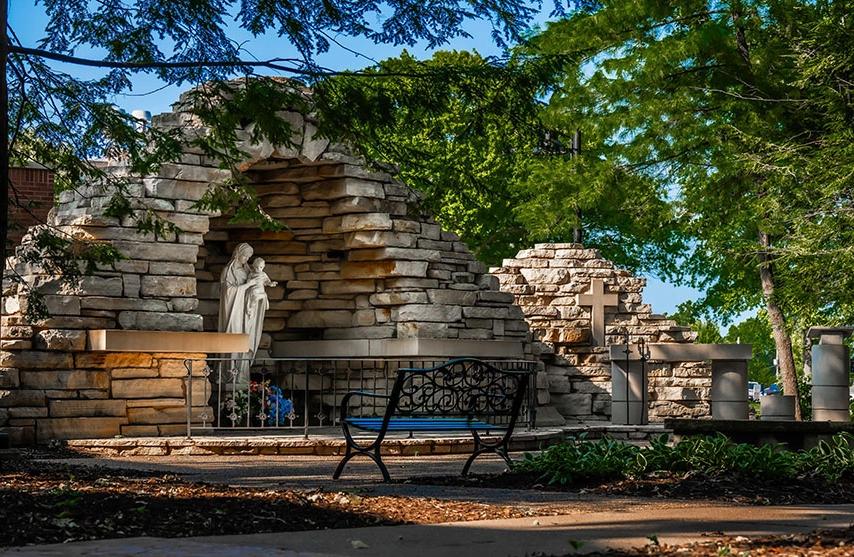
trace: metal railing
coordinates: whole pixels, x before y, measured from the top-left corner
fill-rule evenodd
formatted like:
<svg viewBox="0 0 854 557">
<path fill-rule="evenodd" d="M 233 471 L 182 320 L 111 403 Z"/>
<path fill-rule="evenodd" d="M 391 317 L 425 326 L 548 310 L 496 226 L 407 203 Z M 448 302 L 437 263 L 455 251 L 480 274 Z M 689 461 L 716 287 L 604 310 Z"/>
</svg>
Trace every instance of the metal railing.
<svg viewBox="0 0 854 557">
<path fill-rule="evenodd" d="M 249 360 L 226 358 L 186 359 L 185 397 L 187 437 L 191 438 L 194 432 L 244 431 L 248 432 L 267 431 L 271 433 L 301 431 L 307 440 L 312 429 L 339 426 L 339 409 L 342 398 L 350 391 L 368 391 L 389 394 L 400 368 L 425 368 L 444 364 L 448 359 L 425 358 L 276 358 Z M 536 425 L 536 375 L 532 373 L 526 399 L 518 420 L 530 430 Z M 380 417 L 385 412 L 385 400 L 364 398 L 350 413 L 363 417 Z M 522 360 L 485 360 L 500 369 L 534 371 L 536 362 Z"/>
</svg>

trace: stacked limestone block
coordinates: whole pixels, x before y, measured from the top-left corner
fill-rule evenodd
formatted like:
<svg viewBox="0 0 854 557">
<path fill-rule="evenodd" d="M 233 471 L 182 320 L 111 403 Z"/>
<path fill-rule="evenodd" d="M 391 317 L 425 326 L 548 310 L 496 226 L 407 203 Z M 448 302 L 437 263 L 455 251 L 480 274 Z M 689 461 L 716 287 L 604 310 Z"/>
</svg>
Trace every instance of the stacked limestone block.
<svg viewBox="0 0 854 557">
<path fill-rule="evenodd" d="M 0 430 L 10 434 L 13 444 L 23 445 L 52 440 L 94 437 L 178 435 L 186 431 L 186 392 L 187 388 L 185 358 L 204 358 L 204 354 L 162 354 L 87 352 L 80 331 L 48 329 L 32 330 L 25 326 L 15 326 L 7 335 L 41 339 L 38 349 L 2 351 L 0 358 Z M 207 380 L 202 376 L 203 365 L 196 363 L 193 370 L 193 420 L 199 422 L 203 414 L 212 415 L 204 391 Z"/>
<path fill-rule="evenodd" d="M 308 339 L 373 339 L 410 338 L 504 340 L 525 341 L 528 329 L 510 294 L 498 291 L 498 282 L 454 234 L 443 231 L 429 215 L 421 215 L 415 192 L 384 174 L 343 162 L 308 165 L 292 161 L 257 165 L 248 172 L 266 210 L 287 228 L 279 232 L 262 232 L 246 226 L 229 225 L 226 218 L 213 219 L 197 264 L 200 307 L 208 331 L 216 329 L 219 292 L 219 274 L 239 242 L 250 242 L 256 255 L 265 259 L 267 274 L 281 285 L 269 291 L 270 303 L 264 329 L 277 341 Z"/>
<path fill-rule="evenodd" d="M 105 172 L 129 180 L 128 202 L 140 212 L 152 211 L 181 230 L 163 237 L 137 231 L 134 218 L 120 220 L 104 213 L 113 190 L 97 184 L 62 193 L 49 219 L 55 229 L 81 239 L 110 242 L 125 258 L 71 285 L 41 266 L 12 256 L 6 265 L 44 295 L 51 318 L 31 324 L 24 317 L 25 287 L 9 282 L 3 285 L 2 352 L 0 359 L 0 427 L 13 433 L 17 440 L 173 433 L 184 404 L 176 371 L 162 371 L 178 362 L 177 355 L 94 355 L 87 353 L 86 330 L 99 329 L 194 331 L 215 330 L 220 271 L 238 242 L 249 242 L 268 263 L 267 273 L 282 286 L 270 292 L 271 305 L 265 324 L 267 340 L 328 339 L 426 338 L 527 341 L 529 333 L 521 311 L 455 235 L 442 231 L 435 221 L 420 212 L 414 192 L 386 173 L 371 171 L 347 146 L 316 137 L 316 123 L 296 112 L 286 113 L 296 132 L 289 147 L 251 142 L 252 124 L 237 131 L 247 161 L 237 170 L 245 172 L 261 197 L 263 206 L 287 228 L 278 232 L 263 232 L 256 228 L 229 224 L 226 218 L 193 207 L 212 184 L 232 179 L 231 171 L 220 169 L 218 163 L 189 145 L 177 163 L 162 166 L 155 176 L 131 176 L 120 161 L 104 162 Z M 172 112 L 154 117 L 153 125 L 163 129 L 179 129 L 188 137 L 206 132 L 188 111 L 189 97 L 182 97 Z M 22 242 L 31 243 L 37 227 Z M 67 400 L 79 401 L 71 411 Z M 202 409 L 206 401 L 194 401 Z"/>
<path fill-rule="evenodd" d="M 645 279 L 633 276 L 601 257 L 597 250 L 585 249 L 580 244 L 537 244 L 534 249 L 522 250 L 512 259 L 505 259 L 502 266 L 490 270 L 500 281 L 502 290 L 515 296 L 516 303 L 523 311 L 546 365 L 546 373 L 538 394 L 541 404 L 550 403 L 567 420 L 590 421 L 610 419 L 611 389 L 611 370 L 608 345 L 625 343 L 625 332 L 630 333 L 632 345 L 642 338 L 647 342 L 692 342 L 695 336 L 688 328 L 679 326 L 673 321 L 652 313 L 652 308 L 641 300 Z M 709 390 L 711 386 L 711 367 L 705 362 L 685 362 L 665 365 L 650 362 L 650 419 L 657 422 L 667 417 L 697 417 L 709 415 Z M 577 295 L 587 293 L 592 279 L 603 279 L 607 292 L 617 294 L 618 306 L 605 308 L 605 346 L 596 346 L 592 340 L 590 308 L 577 305 Z"/>
</svg>

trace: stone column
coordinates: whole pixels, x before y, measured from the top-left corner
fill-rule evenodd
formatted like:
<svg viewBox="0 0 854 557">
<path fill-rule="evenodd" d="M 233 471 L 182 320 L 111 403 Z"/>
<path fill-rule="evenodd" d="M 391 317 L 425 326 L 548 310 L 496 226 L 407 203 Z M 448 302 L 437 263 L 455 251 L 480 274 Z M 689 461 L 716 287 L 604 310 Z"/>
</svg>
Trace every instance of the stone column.
<svg viewBox="0 0 854 557">
<path fill-rule="evenodd" d="M 812 347 L 812 421 L 830 421 L 849 422 L 849 372 L 850 360 L 849 349 L 843 342 L 854 330 L 850 328 L 812 327 L 807 333 L 810 338 L 819 338 L 819 344 Z"/>
<path fill-rule="evenodd" d="M 747 362 L 742 360 L 712 360 L 711 406 L 713 419 L 724 420 L 747 420 L 749 413 L 747 394 Z"/>
<path fill-rule="evenodd" d="M 611 360 L 611 385 L 612 389 L 611 422 L 615 425 L 646 425 L 648 421 L 648 379 L 639 361 L 630 361 L 627 374 L 625 361 Z"/>
</svg>

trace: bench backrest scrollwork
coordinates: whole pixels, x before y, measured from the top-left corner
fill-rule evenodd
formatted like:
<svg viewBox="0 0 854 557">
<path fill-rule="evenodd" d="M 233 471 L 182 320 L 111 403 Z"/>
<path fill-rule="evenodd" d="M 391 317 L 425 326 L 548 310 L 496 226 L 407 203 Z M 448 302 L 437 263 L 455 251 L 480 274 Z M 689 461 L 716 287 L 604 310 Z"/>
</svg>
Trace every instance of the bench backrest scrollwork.
<svg viewBox="0 0 854 557">
<path fill-rule="evenodd" d="M 390 403 L 387 410 L 387 417 L 394 415 L 416 417 L 468 417 L 474 419 L 485 419 L 503 417 L 514 423 L 524 401 L 531 374 L 531 369 L 512 370 L 502 369 L 481 360 L 470 358 L 459 358 L 429 369 L 409 368 L 400 369 L 392 390 Z"/>
</svg>

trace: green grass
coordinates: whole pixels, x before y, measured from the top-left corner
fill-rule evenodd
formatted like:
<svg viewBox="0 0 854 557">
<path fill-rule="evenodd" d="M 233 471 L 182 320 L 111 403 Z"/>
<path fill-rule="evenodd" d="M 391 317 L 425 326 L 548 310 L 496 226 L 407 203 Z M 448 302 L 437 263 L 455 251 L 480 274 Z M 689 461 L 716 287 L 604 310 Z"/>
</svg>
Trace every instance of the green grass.
<svg viewBox="0 0 854 557">
<path fill-rule="evenodd" d="M 513 471 L 538 474 L 539 480 L 562 485 L 590 481 L 602 481 L 638 477 L 648 473 L 660 471 L 684 472 L 693 471 L 713 476 L 726 475 L 747 479 L 782 480 L 801 478 L 815 478 L 830 484 L 844 478 L 854 478 L 854 436 L 842 433 L 808 451 L 789 451 L 778 445 L 754 445 L 734 443 L 724 436 L 688 438 L 675 444 L 668 444 L 666 435 L 655 438 L 648 447 L 640 447 L 608 438 L 592 441 L 581 438 L 551 447 L 536 455 L 526 454 L 525 459 L 514 465 Z"/>
</svg>

